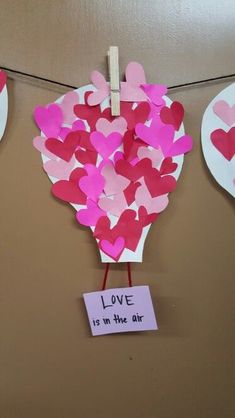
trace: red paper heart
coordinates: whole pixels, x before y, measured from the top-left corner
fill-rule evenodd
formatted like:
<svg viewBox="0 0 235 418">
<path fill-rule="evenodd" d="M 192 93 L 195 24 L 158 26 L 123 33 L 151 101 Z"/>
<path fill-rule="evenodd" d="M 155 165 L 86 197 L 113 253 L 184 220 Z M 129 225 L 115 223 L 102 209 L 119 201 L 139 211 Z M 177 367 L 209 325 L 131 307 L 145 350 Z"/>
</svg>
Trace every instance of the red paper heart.
<svg viewBox="0 0 235 418">
<path fill-rule="evenodd" d="M 6 84 L 7 78 L 6 73 L 2 70 L 0 70 L 0 93 L 1 93 L 3 89 Z"/>
<path fill-rule="evenodd" d="M 79 131 L 75 131 L 68 134 L 63 142 L 55 138 L 48 138 L 45 143 L 47 149 L 55 155 L 64 160 L 68 162 L 72 157 L 79 143 L 80 139 L 80 135 Z"/>
<path fill-rule="evenodd" d="M 143 227 L 147 226 L 147 225 L 151 224 L 157 219 L 158 215 L 157 213 L 148 214 L 148 213 L 145 207 L 144 206 L 140 206 L 138 210 L 138 214 L 139 220 Z"/>
<path fill-rule="evenodd" d="M 142 102 L 137 105 L 135 109 L 132 109 L 132 103 L 126 102 L 121 102 L 120 111 L 120 115 L 124 117 L 126 120 L 128 125 L 128 129 L 132 130 L 134 129 L 136 124 L 139 123 L 145 123 L 149 115 L 150 111 L 150 106 L 148 102 Z"/>
<path fill-rule="evenodd" d="M 235 154 L 235 127 L 233 127 L 227 132 L 226 132 L 222 129 L 218 129 L 211 133 L 211 140 L 213 144 L 220 153 L 230 162 Z"/>
<path fill-rule="evenodd" d="M 70 181 L 62 180 L 53 184 L 51 190 L 53 195 L 59 199 L 68 202 L 78 204 L 85 204 L 87 199 L 86 195 L 79 189 L 73 181 Z"/>
<path fill-rule="evenodd" d="M 145 182 L 148 189 L 152 197 L 155 197 L 163 195 L 168 193 L 172 191 L 176 188 L 176 181 L 174 177 L 169 175 L 163 176 L 165 177 L 160 177 L 159 174 L 154 175 L 145 177 Z"/>
<path fill-rule="evenodd" d="M 78 104 L 74 106 L 74 111 L 75 115 L 79 118 L 87 121 L 91 129 L 91 131 L 95 130 L 95 126 L 98 119 L 102 117 L 107 119 L 110 121 L 113 119 L 110 108 L 107 108 L 102 112 L 99 105 L 95 106 L 89 106 L 87 102 L 88 96 L 93 92 L 86 92 L 85 95 L 85 104 Z"/>
<path fill-rule="evenodd" d="M 81 178 L 87 175 L 87 173 L 85 169 L 80 167 L 75 168 L 70 174 L 69 181 L 74 182 L 77 187 L 78 185 L 78 184 Z"/>
<path fill-rule="evenodd" d="M 124 155 L 126 159 L 126 160 L 131 161 L 137 157 L 137 154 L 139 147 L 148 145 L 139 139 L 135 139 L 134 136 L 134 131 L 132 131 L 128 130 L 124 135 L 123 139 L 123 143 Z"/>
<path fill-rule="evenodd" d="M 97 159 L 97 152 L 89 150 L 84 150 L 80 148 L 75 152 L 75 156 L 78 161 L 82 164 L 94 164 L 95 166 Z"/>
<path fill-rule="evenodd" d="M 119 221 L 117 225 L 114 227 L 112 231 L 114 235 L 120 236 L 121 233 L 124 238 L 125 238 L 125 247 L 131 250 L 131 251 L 135 251 L 138 245 L 142 232 L 142 226 L 138 220 L 129 220 L 128 223 L 128 228 L 126 222 L 123 222 L 123 223 Z"/>
<path fill-rule="evenodd" d="M 144 176 L 148 176 L 152 169 L 152 164 L 150 159 L 145 158 L 137 163 L 135 166 L 131 165 L 128 161 L 124 159 L 120 160 L 117 161 L 115 166 L 116 168 L 117 173 L 122 175 L 127 178 L 133 182 L 135 182 L 139 179 Z"/>
<path fill-rule="evenodd" d="M 95 229 L 93 233 L 94 237 L 98 239 L 103 239 L 105 238 L 111 240 L 113 239 L 112 232 L 110 228 L 110 221 L 108 217 L 106 216 L 102 216 L 98 221 L 95 227 Z"/>
<path fill-rule="evenodd" d="M 184 114 L 184 109 L 181 103 L 177 102 L 173 102 L 170 107 L 171 108 L 165 107 L 163 107 L 160 112 L 160 117 L 163 123 L 173 125 L 176 130 L 178 131 L 183 120 Z"/>
<path fill-rule="evenodd" d="M 166 157 L 162 162 L 160 169 L 160 175 L 164 175 L 172 173 L 177 169 L 178 165 L 177 163 L 173 162 L 172 157 Z"/>
<path fill-rule="evenodd" d="M 134 202 L 135 198 L 135 194 L 137 189 L 141 184 L 140 182 L 136 182 L 136 183 L 131 182 L 128 187 L 124 190 L 124 194 L 128 205 L 129 206 Z"/>
</svg>

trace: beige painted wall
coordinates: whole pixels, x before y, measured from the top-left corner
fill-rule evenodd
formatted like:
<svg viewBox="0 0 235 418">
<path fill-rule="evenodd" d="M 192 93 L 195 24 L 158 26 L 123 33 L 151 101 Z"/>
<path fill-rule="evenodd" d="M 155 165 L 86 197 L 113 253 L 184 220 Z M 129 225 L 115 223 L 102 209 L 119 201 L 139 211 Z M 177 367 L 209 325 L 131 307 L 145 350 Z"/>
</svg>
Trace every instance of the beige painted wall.
<svg viewBox="0 0 235 418">
<path fill-rule="evenodd" d="M 185 127 L 194 139 L 194 150 L 186 158 L 183 172 L 168 208 L 153 226 L 147 240 L 143 263 L 134 265 L 134 284 L 149 284 L 157 311 L 160 331 L 154 332 L 91 338 L 81 296 L 83 292 L 99 289 L 103 271 L 94 242 L 88 230 L 76 225 L 72 208 L 54 200 L 50 193 L 50 182 L 42 171 L 40 157 L 32 146 L 32 138 L 38 133 L 31 116 L 35 104 L 47 104 L 68 89 L 9 73 L 9 120 L 0 151 L 0 338 L 0 418 L 233 418 L 235 414 L 234 391 L 234 301 L 235 279 L 234 249 L 235 245 L 233 199 L 218 186 L 208 172 L 201 153 L 200 128 L 202 115 L 209 101 L 235 78 L 170 91 L 170 98 L 182 101 L 186 110 Z M 150 82 L 163 82 L 173 85 L 232 74 L 235 67 L 234 41 L 235 33 L 235 4 L 233 0 L 220 1 L 160 0 L 0 0 L 0 66 L 78 86 L 86 83 L 93 67 L 106 71 L 105 53 L 110 44 L 119 44 L 121 70 L 131 58 L 143 63 Z M 126 275 L 121 265 L 112 268 L 110 286 L 126 285 Z"/>
</svg>

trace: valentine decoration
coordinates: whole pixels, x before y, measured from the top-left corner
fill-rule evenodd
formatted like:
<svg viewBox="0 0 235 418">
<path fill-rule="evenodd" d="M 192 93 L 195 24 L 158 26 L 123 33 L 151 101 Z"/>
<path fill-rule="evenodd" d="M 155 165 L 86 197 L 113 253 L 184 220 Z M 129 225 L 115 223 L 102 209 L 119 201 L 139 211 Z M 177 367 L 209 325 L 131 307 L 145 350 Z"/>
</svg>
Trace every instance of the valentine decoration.
<svg viewBox="0 0 235 418">
<path fill-rule="evenodd" d="M 112 116 L 110 106 L 110 85 L 99 71 L 93 71 L 91 75 L 92 84 L 83 86 L 62 96 L 54 103 L 37 107 L 34 112 L 34 119 L 41 132 L 34 140 L 34 146 L 41 154 L 44 168 L 52 183 L 52 193 L 56 198 L 71 204 L 76 211 L 76 219 L 80 224 L 90 227 L 99 249 L 102 262 L 141 262 L 144 243 L 150 226 L 166 208 L 169 202 L 169 193 L 175 189 L 183 164 L 184 154 L 192 149 L 192 138 L 185 134 L 183 124 L 184 109 L 180 103 L 171 101 L 166 95 L 167 89 L 165 85 L 147 84 L 143 68 L 139 63 L 131 62 L 126 67 L 125 76 L 126 80 L 120 85 L 120 116 L 116 117 Z"/>
<path fill-rule="evenodd" d="M 2 70 L 0 70 L 0 141 L 2 137 L 3 136 L 6 124 L 7 119 L 8 107 L 8 101 L 7 88 L 6 84 L 7 78 L 6 73 Z"/>
<path fill-rule="evenodd" d="M 203 153 L 208 167 L 214 177 L 218 183 L 234 197 L 235 197 L 235 118 L 235 83 L 233 83 L 218 94 L 209 104 L 204 114 L 202 122 L 201 136 Z"/>
</svg>

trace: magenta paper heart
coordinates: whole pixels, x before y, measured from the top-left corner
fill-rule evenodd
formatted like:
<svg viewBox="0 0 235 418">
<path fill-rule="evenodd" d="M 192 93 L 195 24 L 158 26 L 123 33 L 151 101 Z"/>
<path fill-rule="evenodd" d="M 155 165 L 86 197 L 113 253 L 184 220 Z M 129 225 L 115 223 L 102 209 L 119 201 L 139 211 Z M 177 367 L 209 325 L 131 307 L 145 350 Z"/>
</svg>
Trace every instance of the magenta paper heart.
<svg viewBox="0 0 235 418">
<path fill-rule="evenodd" d="M 163 195 L 155 197 L 152 197 L 148 190 L 148 189 L 143 183 L 143 185 L 139 187 L 136 191 L 135 199 L 138 207 L 144 206 L 149 214 L 162 212 L 167 206 L 169 202 L 168 196 L 167 195 Z"/>
<path fill-rule="evenodd" d="M 235 122 L 235 104 L 231 106 L 225 101 L 224 100 L 220 100 L 214 104 L 213 109 L 214 113 L 224 122 L 229 126 L 232 126 Z"/>
<path fill-rule="evenodd" d="M 71 172 L 75 166 L 76 160 L 73 156 L 72 158 L 69 162 L 62 160 L 52 160 L 48 161 L 43 164 L 44 169 L 47 173 L 49 175 L 61 180 L 68 180 L 70 176 Z"/>
<path fill-rule="evenodd" d="M 163 85 L 149 84 L 146 84 L 142 85 L 142 88 L 149 98 L 154 105 L 158 107 L 161 107 L 165 105 L 165 101 L 163 98 L 164 94 L 165 96 L 167 92 L 167 86 Z"/>
<path fill-rule="evenodd" d="M 59 105 L 57 104 L 51 104 L 45 107 L 41 106 L 36 107 L 34 111 L 34 118 L 38 126 L 43 133 L 48 137 L 58 137 L 63 121 L 63 114 L 61 109 Z"/>
<path fill-rule="evenodd" d="M 160 149 L 150 149 L 146 147 L 140 147 L 137 152 L 137 153 L 139 160 L 146 158 L 150 159 L 152 161 L 153 167 L 158 167 L 163 158 L 163 155 Z"/>
<path fill-rule="evenodd" d="M 149 145 L 153 147 L 154 148 L 159 148 L 161 137 L 164 141 L 166 138 L 167 142 L 173 142 L 172 141 L 174 137 L 174 128 L 170 125 L 164 125 L 161 121 L 159 117 L 157 116 L 152 120 L 150 125 L 149 127 L 141 123 L 137 123 L 135 130 L 137 136 Z"/>
<path fill-rule="evenodd" d="M 109 196 L 121 193 L 122 192 L 127 188 L 130 183 L 128 179 L 121 175 L 117 174 L 113 166 L 114 165 L 108 164 L 102 170 L 102 174 L 104 177 L 105 181 L 105 185 L 104 189 L 106 196 Z"/>
<path fill-rule="evenodd" d="M 110 241 L 106 240 L 101 240 L 99 244 L 99 245 L 103 252 L 110 256 L 114 259 L 118 259 L 124 249 L 125 245 L 125 239 L 122 237 L 118 237 L 113 244 Z"/>
<path fill-rule="evenodd" d="M 94 166 L 91 164 L 85 164 L 84 168 L 87 171 L 88 175 L 83 177 L 79 180 L 79 186 L 80 188 L 88 198 L 96 202 L 99 197 L 101 194 L 104 188 L 105 182 L 104 177 L 100 174 L 99 169 Z"/>
<path fill-rule="evenodd" d="M 96 203 L 89 199 L 87 201 L 87 207 L 88 208 L 79 210 L 76 215 L 76 218 L 79 223 L 86 226 L 95 226 L 99 219 L 101 217 L 106 215 L 106 213 L 98 207 Z"/>
<path fill-rule="evenodd" d="M 59 104 L 61 109 L 62 109 L 63 115 L 63 123 L 71 125 L 77 118 L 73 110 L 74 106 L 79 103 L 79 97 L 77 92 L 75 91 L 71 91 L 66 94 L 65 95 L 61 103 Z"/>
<path fill-rule="evenodd" d="M 120 146 L 122 141 L 122 137 L 119 133 L 115 133 L 115 132 L 107 136 L 106 138 L 102 133 L 98 132 L 92 132 L 90 136 L 90 140 L 92 144 L 96 150 L 102 157 L 106 159 L 111 155 L 112 155 L 115 150 Z"/>
<path fill-rule="evenodd" d="M 39 151 L 45 156 L 46 156 L 52 160 L 57 160 L 57 156 L 48 150 L 45 145 L 46 139 L 46 138 L 39 136 L 38 136 L 33 139 L 33 144 L 35 148 Z"/>
<path fill-rule="evenodd" d="M 164 155 L 164 157 L 171 157 L 179 155 L 184 154 L 192 149 L 192 139 L 189 135 L 184 135 L 175 141 L 173 143 L 174 135 L 173 133 L 171 138 L 169 134 L 168 136 L 162 135 L 160 142 L 160 146 Z"/>
<path fill-rule="evenodd" d="M 87 101 L 90 106 L 93 106 L 99 104 L 109 96 L 110 89 L 104 77 L 101 73 L 97 71 L 93 71 L 91 74 L 91 79 L 93 83 L 97 90 L 93 92 L 88 96 L 88 100 Z"/>
<path fill-rule="evenodd" d="M 125 74 L 126 82 L 121 82 L 121 88 L 120 97 L 121 101 L 128 101 L 132 102 L 146 101 L 147 97 L 145 93 L 141 87 L 141 85 L 146 84 L 146 80 L 144 71 L 143 66 L 136 62 L 130 62 L 126 68 Z"/>
<path fill-rule="evenodd" d="M 122 193 L 114 195 L 112 198 L 104 197 L 100 198 L 98 202 L 98 206 L 106 212 L 113 215 L 117 217 L 119 217 L 128 206 L 125 197 L 123 193 Z"/>
<path fill-rule="evenodd" d="M 111 133 L 116 132 L 120 133 L 122 135 L 126 132 L 127 128 L 127 124 L 126 120 L 122 117 L 119 117 L 117 118 L 110 122 L 110 121 L 104 118 L 99 118 L 96 124 L 96 130 L 100 132 L 106 137 L 111 134 Z"/>
</svg>

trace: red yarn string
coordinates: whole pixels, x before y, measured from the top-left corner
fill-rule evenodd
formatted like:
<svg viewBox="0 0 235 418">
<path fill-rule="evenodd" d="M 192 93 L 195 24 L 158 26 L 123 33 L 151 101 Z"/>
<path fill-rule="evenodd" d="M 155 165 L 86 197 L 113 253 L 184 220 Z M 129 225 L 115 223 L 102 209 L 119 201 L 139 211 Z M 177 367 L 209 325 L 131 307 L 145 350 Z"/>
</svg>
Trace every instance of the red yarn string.
<svg viewBox="0 0 235 418">
<path fill-rule="evenodd" d="M 128 281 L 129 287 L 132 287 L 132 283 L 131 272 L 131 266 L 130 262 L 127 262 L 127 267 L 128 277 Z"/>
<path fill-rule="evenodd" d="M 108 277 L 109 270 L 110 264 L 111 263 L 106 263 L 106 267 L 105 269 L 103 281 L 102 285 L 102 289 L 101 289 L 102 291 L 105 290 Z M 128 280 L 129 287 L 132 287 L 132 283 L 131 270 L 131 266 L 130 262 L 127 262 L 127 266 Z"/>
<path fill-rule="evenodd" d="M 110 264 L 111 263 L 106 263 L 106 267 L 104 275 L 102 287 L 102 291 L 105 290 L 107 280 Z"/>
</svg>

